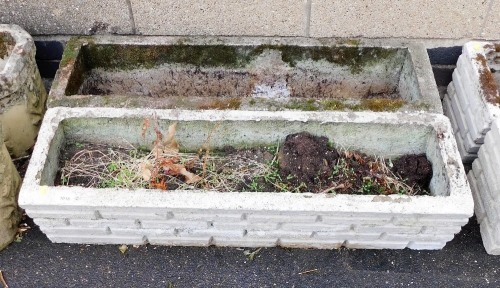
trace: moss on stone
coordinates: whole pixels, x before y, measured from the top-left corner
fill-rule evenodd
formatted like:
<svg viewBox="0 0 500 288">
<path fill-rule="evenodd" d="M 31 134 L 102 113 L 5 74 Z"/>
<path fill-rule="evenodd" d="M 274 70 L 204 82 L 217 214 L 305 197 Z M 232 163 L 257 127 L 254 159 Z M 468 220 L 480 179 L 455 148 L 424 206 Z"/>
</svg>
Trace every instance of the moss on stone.
<svg viewBox="0 0 500 288">
<path fill-rule="evenodd" d="M 151 68 L 163 64 L 188 64 L 200 67 L 223 67 L 234 68 L 243 67 L 250 62 L 249 56 L 247 54 L 248 47 L 241 47 L 221 45 L 194 46 L 181 44 L 165 46 L 147 45 L 95 45 L 91 44 L 83 48 L 87 66 L 94 68 L 100 67 L 107 68 L 113 68 L 127 70 L 139 68 Z"/>
<path fill-rule="evenodd" d="M 381 112 L 386 111 L 391 112 L 395 111 L 399 109 L 406 103 L 404 100 L 400 99 L 378 99 L 374 98 L 376 99 L 363 99 L 360 104 L 352 108 L 354 110 L 370 110 L 376 112 Z"/>
<path fill-rule="evenodd" d="M 242 100 L 241 98 L 230 98 L 228 99 L 220 99 L 214 100 L 210 102 L 201 104 L 198 108 L 203 110 L 207 109 L 224 110 L 232 109 L 233 110 L 237 110 L 240 108 Z"/>
<path fill-rule="evenodd" d="M 313 99 L 301 100 L 292 100 L 287 104 L 283 105 L 286 109 L 307 111 L 315 111 L 319 110 L 326 111 L 343 111 L 347 110 L 358 111 L 366 111 L 368 110 L 376 112 L 392 112 L 397 110 L 404 106 L 407 103 L 401 99 L 393 99 L 376 98 L 372 99 L 363 99 L 358 103 L 348 103 L 348 102 L 335 99 L 327 99 L 317 100 Z"/>
<path fill-rule="evenodd" d="M 9 46 L 14 46 L 15 44 L 14 40 L 9 34 L 5 33 L 0 33 L 0 58 L 3 58 L 8 55 L 9 51 Z"/>
<path fill-rule="evenodd" d="M 286 104 L 285 103 L 285 108 L 293 110 L 310 111 L 315 111 L 319 110 L 318 104 L 315 99 L 308 99 L 306 100 L 293 100 Z"/>
<path fill-rule="evenodd" d="M 348 66 L 352 74 L 359 74 L 366 67 L 371 66 L 383 60 L 393 56 L 397 53 L 397 49 L 382 48 L 376 47 L 345 47 L 341 46 L 327 47 L 326 46 L 318 47 L 289 46 L 279 45 L 262 45 L 255 48 L 250 55 L 260 55 L 265 49 L 275 50 L 279 50 L 282 56 L 282 60 L 292 67 L 296 66 L 298 62 L 310 60 L 317 61 L 323 60 L 342 66 Z"/>
<path fill-rule="evenodd" d="M 76 60 L 77 57 L 80 53 L 80 49 L 84 43 L 93 43 L 93 38 L 90 36 L 82 37 L 73 37 L 66 43 L 65 47 L 60 63 L 60 67 L 63 67 L 69 64 L 71 61 Z"/>
<path fill-rule="evenodd" d="M 372 65 L 395 54 L 397 49 L 370 47 L 357 47 L 360 40 L 348 40 L 345 44 L 350 46 L 335 46 L 331 47 L 325 46 L 308 47 L 298 46 L 276 45 L 243 46 L 217 45 L 188 45 L 183 41 L 179 40 L 177 44 L 164 46 L 158 45 L 127 45 L 105 44 L 95 44 L 86 37 L 71 38 L 66 46 L 61 65 L 66 65 L 68 61 L 75 58 L 83 40 L 89 44 L 82 48 L 86 65 L 90 68 L 102 67 L 128 70 L 138 68 L 151 68 L 158 65 L 169 63 L 189 64 L 201 67 L 218 67 L 239 68 L 244 67 L 261 54 L 267 49 L 280 51 L 284 62 L 294 68 L 298 62 L 310 60 L 315 61 L 323 60 L 339 65 L 349 67 L 352 73 L 360 73 L 364 67 Z"/>
<path fill-rule="evenodd" d="M 346 108 L 346 104 L 341 101 L 333 99 L 325 99 L 321 101 L 321 106 L 322 106 L 324 110 L 343 110 Z"/>
</svg>

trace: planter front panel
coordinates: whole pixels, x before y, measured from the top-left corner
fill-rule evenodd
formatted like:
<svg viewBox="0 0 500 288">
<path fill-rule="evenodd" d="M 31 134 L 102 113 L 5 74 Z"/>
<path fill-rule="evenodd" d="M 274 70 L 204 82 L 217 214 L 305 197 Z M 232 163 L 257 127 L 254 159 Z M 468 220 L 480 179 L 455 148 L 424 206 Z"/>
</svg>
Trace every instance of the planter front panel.
<svg viewBox="0 0 500 288">
<path fill-rule="evenodd" d="M 440 249 L 456 234 L 472 214 L 472 198 L 448 120 L 442 115 L 397 113 L 289 112 L 200 111 L 176 110 L 162 110 L 95 108 L 52 108 L 48 113 L 23 185 L 19 201 L 21 205 L 53 242 L 100 243 L 183 245 L 204 246 L 208 245 L 261 247 L 266 246 L 337 248 L 343 246 L 355 248 L 426 249 Z M 129 143 L 137 145 L 151 142 L 153 134 L 141 139 L 141 126 L 144 118 L 151 117 L 155 112 L 162 128 L 175 121 L 179 122 L 176 137 L 183 148 L 195 151 L 205 142 L 210 131 L 214 132 L 212 148 L 228 145 L 251 147 L 276 143 L 291 133 L 303 131 L 327 137 L 338 145 L 378 156 L 395 157 L 410 153 L 425 153 L 433 165 L 433 177 L 429 188 L 433 196 L 410 196 L 338 195 L 303 193 L 176 191 L 111 189 L 53 186 L 59 160 L 59 152 L 65 141 L 90 141 L 110 144 Z"/>
<path fill-rule="evenodd" d="M 82 107 L 87 106 L 201 109 L 266 110 L 375 110 L 427 111 L 441 113 L 442 109 L 425 48 L 415 44 L 405 45 L 386 45 L 368 42 L 362 44 L 357 41 L 321 41 L 310 39 L 265 38 L 155 37 L 97 37 L 75 38 L 68 42 L 60 67 L 50 94 L 49 107 L 63 106 Z M 383 98 L 382 103 L 375 100 Z"/>
</svg>

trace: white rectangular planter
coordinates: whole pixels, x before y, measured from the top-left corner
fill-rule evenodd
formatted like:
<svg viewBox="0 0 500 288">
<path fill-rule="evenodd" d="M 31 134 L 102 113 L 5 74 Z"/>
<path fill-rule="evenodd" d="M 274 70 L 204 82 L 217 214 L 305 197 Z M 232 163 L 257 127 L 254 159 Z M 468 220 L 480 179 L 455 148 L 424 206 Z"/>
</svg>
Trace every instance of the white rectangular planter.
<svg viewBox="0 0 500 288">
<path fill-rule="evenodd" d="M 448 93 L 445 97 L 443 103 L 443 107 L 445 114 L 450 118 L 457 140 L 463 161 L 469 163 L 475 159 L 480 146 L 484 143 L 484 138 L 490 127 L 492 121 L 500 115 L 500 95 L 498 90 L 500 77 L 500 65 L 496 62 L 500 54 L 500 45 L 486 42 L 469 42 L 464 45 L 462 55 L 458 58 L 457 66 L 453 74 L 453 80 L 448 87 Z M 491 68 L 496 68 L 496 73 L 491 72 Z M 490 80 L 489 83 L 485 80 Z"/>
<path fill-rule="evenodd" d="M 472 164 L 472 169 L 468 175 L 472 190 L 475 204 L 475 211 L 477 219 L 480 224 L 481 234 L 486 251 L 490 254 L 500 255 L 500 173 L 499 169 L 500 163 L 500 150 L 498 144 L 500 141 L 500 124 L 499 120 L 495 120 L 485 138 L 484 143 L 479 150 L 478 157 Z"/>
<path fill-rule="evenodd" d="M 67 44 L 49 96 L 49 107 L 65 106 L 72 107 L 101 107 L 207 109 L 262 110 L 341 110 L 362 103 L 352 110 L 371 110 L 366 103 L 380 98 L 399 105 L 391 110 L 408 111 L 427 111 L 433 113 L 442 113 L 442 106 L 424 45 L 416 43 L 399 43 L 370 40 L 352 41 L 306 39 L 242 37 L 169 37 L 95 36 L 71 39 Z M 372 110 L 384 110 L 389 105 L 379 104 Z"/>
<path fill-rule="evenodd" d="M 20 193 L 19 203 L 53 242 L 134 244 L 243 246 L 254 247 L 268 246 L 334 248 L 343 246 L 352 248 L 427 249 L 440 249 L 467 223 L 473 212 L 473 201 L 448 120 L 443 115 L 420 113 L 382 113 L 229 111 L 149 110 L 141 109 L 89 108 L 51 108 L 47 114 Z M 163 129 L 174 121 L 178 122 L 176 137 L 183 148 L 196 151 L 216 125 L 220 125 L 212 137 L 212 148 L 228 145 L 248 147 L 276 143 L 289 134 L 304 131 L 327 137 L 338 145 L 370 154 L 386 157 L 424 153 L 432 163 L 433 175 L 429 188 L 433 196 L 370 196 L 314 194 L 190 191 L 177 191 L 106 189 L 54 186 L 60 150 L 66 141 L 88 141 L 115 144 L 127 142 L 135 145 L 150 143 L 154 138 L 153 132 L 142 140 L 140 131 L 144 118 L 151 117 L 155 112 Z"/>
</svg>

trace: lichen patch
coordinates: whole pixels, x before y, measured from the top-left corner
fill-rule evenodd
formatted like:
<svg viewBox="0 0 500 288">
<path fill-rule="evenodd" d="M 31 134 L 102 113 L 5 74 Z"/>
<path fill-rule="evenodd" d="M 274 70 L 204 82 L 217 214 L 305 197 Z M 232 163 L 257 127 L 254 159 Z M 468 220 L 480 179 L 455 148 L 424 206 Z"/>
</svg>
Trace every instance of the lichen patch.
<svg viewBox="0 0 500 288">
<path fill-rule="evenodd" d="M 498 85 L 495 80 L 494 77 L 489 68 L 485 56 L 479 53 L 478 53 L 475 59 L 480 65 L 479 69 L 478 69 L 481 87 L 483 91 L 486 101 L 493 104 L 500 106 L 500 93 L 498 87 Z"/>
</svg>

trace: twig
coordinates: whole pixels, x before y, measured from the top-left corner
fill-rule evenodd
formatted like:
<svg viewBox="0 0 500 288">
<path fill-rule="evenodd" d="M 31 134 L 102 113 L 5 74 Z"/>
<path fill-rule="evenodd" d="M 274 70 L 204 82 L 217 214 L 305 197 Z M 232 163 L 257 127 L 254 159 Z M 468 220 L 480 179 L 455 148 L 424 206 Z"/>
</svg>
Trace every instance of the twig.
<svg viewBox="0 0 500 288">
<path fill-rule="evenodd" d="M 319 269 L 316 268 L 316 269 L 309 270 L 298 273 L 298 275 L 308 274 L 310 273 L 317 272 Z"/>
<path fill-rule="evenodd" d="M 3 288 L 7 288 L 9 287 L 5 280 L 3 276 L 3 272 L 4 271 L 0 270 L 0 282 L 3 286 Z"/>
<path fill-rule="evenodd" d="M 26 156 L 22 156 L 11 160 L 14 162 L 25 159 L 29 159 L 27 158 L 31 157 L 31 155 L 24 155 Z"/>
</svg>

